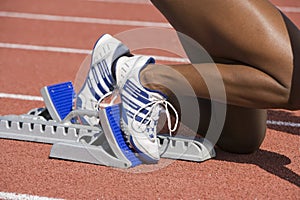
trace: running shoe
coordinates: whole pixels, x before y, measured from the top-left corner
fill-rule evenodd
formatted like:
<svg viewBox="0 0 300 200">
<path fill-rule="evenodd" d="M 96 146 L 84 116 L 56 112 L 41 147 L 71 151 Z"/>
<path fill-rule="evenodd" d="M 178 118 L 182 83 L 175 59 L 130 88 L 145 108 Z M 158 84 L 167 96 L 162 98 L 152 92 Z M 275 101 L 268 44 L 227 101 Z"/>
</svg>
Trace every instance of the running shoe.
<svg viewBox="0 0 300 200">
<path fill-rule="evenodd" d="M 115 81 L 112 74 L 112 68 L 116 60 L 120 57 L 124 55 L 129 53 L 129 49 L 117 39 L 108 34 L 104 34 L 106 35 L 101 36 L 95 44 L 92 52 L 90 68 L 85 81 L 77 96 L 75 105 L 76 109 L 91 110 L 98 110 L 98 103 L 100 100 L 102 98 L 113 90 L 115 86 Z M 99 119 L 96 117 L 85 116 L 80 118 L 81 123 L 88 124 L 93 126 L 99 124 Z"/>
<path fill-rule="evenodd" d="M 160 114 L 162 110 L 165 110 L 167 114 L 168 120 L 170 120 L 170 115 L 168 111 L 168 105 L 174 110 L 177 116 L 176 110 L 170 103 L 166 101 L 166 97 L 158 91 L 151 90 L 142 86 L 139 79 L 141 70 L 147 66 L 147 65 L 155 62 L 152 57 L 144 56 L 135 56 L 127 57 L 125 56 L 118 59 L 116 66 L 116 79 L 121 95 L 121 128 L 131 145 L 139 155 L 139 158 L 145 163 L 157 163 L 160 158 L 157 136 L 157 127 Z M 176 127 L 171 130 L 169 125 L 170 131 L 174 131 Z M 177 126 L 178 121 L 177 121 L 175 126 Z"/>
</svg>

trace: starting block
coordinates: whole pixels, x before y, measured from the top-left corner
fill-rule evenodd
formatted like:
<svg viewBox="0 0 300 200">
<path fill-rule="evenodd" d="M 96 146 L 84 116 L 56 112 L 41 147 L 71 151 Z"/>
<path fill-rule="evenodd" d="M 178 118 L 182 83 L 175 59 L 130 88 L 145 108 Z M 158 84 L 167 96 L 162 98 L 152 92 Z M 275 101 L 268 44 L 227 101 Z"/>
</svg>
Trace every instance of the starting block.
<svg viewBox="0 0 300 200">
<path fill-rule="evenodd" d="M 12 115 L 0 116 L 0 138 L 53 144 L 49 157 L 54 158 L 83 162 L 121 168 L 130 168 L 142 164 L 135 152 L 129 148 L 120 128 L 120 105 L 118 104 L 106 107 L 98 111 L 80 110 L 73 110 L 73 102 L 75 95 L 71 81 L 42 88 L 41 93 L 45 102 L 46 108 L 33 109 L 26 114 L 20 115 Z M 157 137 L 159 145 L 159 151 L 162 158 L 175 159 L 200 162 L 213 158 L 216 154 L 213 146 L 206 138 L 189 138 L 159 134 Z M 97 126 L 84 125 L 76 122 L 76 119 L 85 116 L 99 118 L 100 124 Z"/>
</svg>

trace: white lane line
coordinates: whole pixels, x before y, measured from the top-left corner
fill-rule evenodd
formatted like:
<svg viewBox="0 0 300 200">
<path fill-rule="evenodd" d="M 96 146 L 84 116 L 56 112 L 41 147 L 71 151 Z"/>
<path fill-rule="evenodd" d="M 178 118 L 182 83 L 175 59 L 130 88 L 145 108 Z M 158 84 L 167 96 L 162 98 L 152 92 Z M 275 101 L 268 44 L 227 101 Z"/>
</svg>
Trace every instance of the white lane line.
<svg viewBox="0 0 300 200">
<path fill-rule="evenodd" d="M 149 0 L 87 0 L 90 1 L 94 2 L 109 3 L 120 3 L 135 4 L 151 4 L 151 1 Z"/>
<path fill-rule="evenodd" d="M 118 3 L 135 4 L 143 4 L 150 5 L 152 4 L 150 0 L 87 0 L 92 2 L 107 3 Z M 299 13 L 300 11 L 300 7 L 296 6 L 276 6 L 279 8 L 283 11 L 286 12 L 292 12 Z"/>
<path fill-rule="evenodd" d="M 133 4 L 137 4 L 152 5 L 151 1 L 149 0 L 87 0 L 92 2 L 107 3 L 120 3 Z M 300 13 L 300 7 L 294 6 L 277 6 L 277 8 L 278 8 L 284 12 L 289 13 Z"/>
<path fill-rule="evenodd" d="M 67 22 L 82 23 L 103 24 L 111 25 L 128 26 L 134 26 L 149 27 L 170 28 L 172 27 L 169 23 L 157 22 L 137 21 L 131 20 L 104 19 L 102 18 L 76 17 L 74 16 L 62 16 L 56 15 L 38 14 L 28 13 L 16 12 L 12 12 L 0 11 L 0 17 L 9 17 L 13 18 L 30 19 L 37 20 L 56 21 Z"/>
<path fill-rule="evenodd" d="M 79 49 L 69 48 L 57 47 L 45 46 L 31 45 L 25 44 L 7 43 L 0 43 L 0 48 L 4 48 L 19 49 L 25 50 L 42 51 L 58 52 L 63 53 L 72 53 L 83 54 L 87 54 L 91 53 L 91 50 Z"/>
<path fill-rule="evenodd" d="M 63 53 L 67 53 L 86 54 L 90 54 L 91 52 L 91 50 L 81 49 L 70 48 L 56 47 L 46 46 L 30 45 L 24 44 L 6 43 L 0 43 L 0 48 L 20 49 L 25 50 L 42 51 L 46 51 Z M 167 57 L 166 56 L 150 55 L 153 56 L 156 60 L 163 61 L 174 62 L 183 63 L 187 63 L 190 61 L 189 60 L 185 58 Z"/>
<path fill-rule="evenodd" d="M 300 128 L 300 123 L 289 122 L 279 121 L 271 120 L 267 120 L 267 124 L 270 125 L 283 126 L 292 127 L 296 127 Z"/>
<path fill-rule="evenodd" d="M 300 13 L 300 7 L 277 7 L 282 11 L 288 13 Z"/>
<path fill-rule="evenodd" d="M 0 93 L 0 98 L 16 99 L 19 100 L 37 101 L 43 101 L 43 98 L 39 96 L 35 96 L 27 95 L 16 94 Z M 267 120 L 267 124 L 270 125 L 284 126 L 289 127 L 293 127 L 300 128 L 300 123 L 293 122 L 281 121 L 271 120 Z"/>
<path fill-rule="evenodd" d="M 9 200 L 61 200 L 63 199 L 52 198 L 36 196 L 25 194 L 10 193 L 4 192 L 0 192 L 0 199 Z"/>
<path fill-rule="evenodd" d="M 0 94 L 0 98 L 16 99 L 21 100 L 36 101 L 43 101 L 43 98 L 39 96 L 25 95 L 17 94 L 1 93 Z"/>
</svg>

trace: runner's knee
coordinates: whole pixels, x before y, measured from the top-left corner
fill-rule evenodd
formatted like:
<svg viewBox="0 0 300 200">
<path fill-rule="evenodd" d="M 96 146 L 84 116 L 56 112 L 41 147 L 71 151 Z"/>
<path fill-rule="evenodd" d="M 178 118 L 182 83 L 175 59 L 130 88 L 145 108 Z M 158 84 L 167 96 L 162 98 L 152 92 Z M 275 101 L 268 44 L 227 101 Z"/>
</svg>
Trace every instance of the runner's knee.
<svg viewBox="0 0 300 200">
<path fill-rule="evenodd" d="M 266 124 L 267 114 L 265 110 L 258 110 L 242 108 L 234 106 L 228 106 L 228 109 L 226 119 L 223 130 L 217 143 L 220 148 L 226 151 L 234 153 L 251 153 L 259 149 L 265 137 L 266 128 Z"/>
<path fill-rule="evenodd" d="M 219 125 L 224 123 L 221 133 L 213 133 L 216 134 L 220 134 L 217 144 L 222 150 L 233 153 L 251 153 L 259 149 L 265 137 L 266 130 L 266 126 L 267 114 L 266 110 L 254 109 L 245 108 L 231 105 L 223 105 L 227 107 L 225 122 L 219 120 L 225 120 L 219 117 L 213 117 L 213 120 L 218 120 L 213 122 L 213 124 Z M 210 136 L 206 134 L 209 128 L 212 124 L 211 123 L 212 117 L 211 104 L 209 100 L 202 99 L 198 99 L 199 104 L 200 108 L 200 115 L 201 115 L 199 124 L 198 133 L 209 140 Z M 215 116 L 221 113 L 214 113 Z"/>
</svg>

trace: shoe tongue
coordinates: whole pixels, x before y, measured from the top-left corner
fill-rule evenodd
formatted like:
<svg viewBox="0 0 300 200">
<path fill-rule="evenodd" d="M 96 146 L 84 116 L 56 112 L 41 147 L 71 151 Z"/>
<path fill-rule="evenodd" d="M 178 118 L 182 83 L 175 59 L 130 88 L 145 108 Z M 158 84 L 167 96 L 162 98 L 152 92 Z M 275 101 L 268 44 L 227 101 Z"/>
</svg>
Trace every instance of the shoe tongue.
<svg viewBox="0 0 300 200">
<path fill-rule="evenodd" d="M 121 74 L 120 70 L 122 65 L 124 65 L 124 63 L 128 63 L 130 65 L 135 65 L 137 61 L 138 62 L 140 66 L 147 66 L 149 64 L 153 64 L 155 63 L 155 59 L 151 57 L 143 56 L 121 56 L 115 63 L 115 75 L 117 80 Z"/>
<path fill-rule="evenodd" d="M 124 56 L 120 57 L 115 63 L 115 71 L 114 69 L 115 74 L 114 74 L 116 82 L 119 82 L 117 81 L 121 78 L 120 75 L 121 77 L 121 73 L 120 69 L 121 71 L 121 66 L 125 63 L 130 59 L 130 57 Z"/>
</svg>

